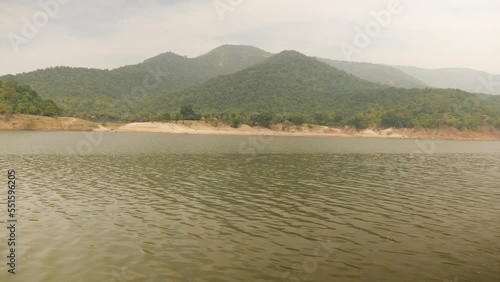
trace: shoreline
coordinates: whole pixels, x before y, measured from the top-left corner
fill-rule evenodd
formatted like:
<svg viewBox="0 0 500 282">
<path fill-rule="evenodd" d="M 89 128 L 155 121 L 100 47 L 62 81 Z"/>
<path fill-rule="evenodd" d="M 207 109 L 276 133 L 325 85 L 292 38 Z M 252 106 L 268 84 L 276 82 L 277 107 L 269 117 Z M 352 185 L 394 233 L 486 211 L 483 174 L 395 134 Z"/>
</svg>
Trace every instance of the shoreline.
<svg viewBox="0 0 500 282">
<path fill-rule="evenodd" d="M 113 128 L 104 128 L 95 131 L 105 132 L 128 133 L 147 133 L 180 134 L 207 135 L 225 135 L 248 136 L 288 136 L 305 137 L 309 136 L 322 137 L 333 137 L 398 139 L 416 139 L 474 141 L 500 141 L 500 130 L 492 131 L 488 133 L 471 131 L 472 130 L 460 130 L 453 128 L 431 129 L 404 129 L 389 128 L 385 129 L 377 128 L 370 128 L 363 130 L 358 130 L 351 128 L 339 128 L 315 125 L 292 126 L 274 125 L 270 128 L 261 127 L 257 126 L 251 127 L 247 125 L 243 125 L 238 128 L 233 128 L 227 125 L 219 125 L 215 126 L 207 122 L 195 121 L 185 121 L 187 122 L 169 123 L 154 122 L 130 123 Z"/>
<path fill-rule="evenodd" d="M 489 128 L 482 128 L 481 131 L 461 130 L 454 128 L 424 129 L 390 128 L 385 129 L 379 128 L 370 128 L 363 130 L 357 130 L 349 127 L 339 128 L 316 125 L 310 125 L 294 126 L 279 124 L 274 125 L 270 128 L 255 126 L 242 125 L 236 128 L 220 123 L 201 121 L 180 121 L 176 123 L 148 122 L 124 123 L 115 123 L 103 124 L 70 117 L 55 117 L 57 118 L 25 115 L 14 115 L 8 119 L 0 115 L 0 131 L 77 131 L 100 132 L 133 133 L 183 134 L 200 135 L 224 135 L 247 136 L 290 136 L 305 137 L 309 136 L 324 137 L 334 137 L 402 139 L 452 140 L 473 141 L 500 141 L 500 130 Z"/>
</svg>

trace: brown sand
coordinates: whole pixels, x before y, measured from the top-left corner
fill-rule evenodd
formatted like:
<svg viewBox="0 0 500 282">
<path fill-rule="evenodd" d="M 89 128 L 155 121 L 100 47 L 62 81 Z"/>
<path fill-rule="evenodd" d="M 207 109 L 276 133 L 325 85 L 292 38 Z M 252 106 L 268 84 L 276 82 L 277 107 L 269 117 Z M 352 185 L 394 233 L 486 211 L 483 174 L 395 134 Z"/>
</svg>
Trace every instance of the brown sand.
<svg viewBox="0 0 500 282">
<path fill-rule="evenodd" d="M 347 127 L 341 128 L 313 125 L 294 126 L 280 125 L 274 125 L 271 129 L 258 126 L 251 127 L 247 125 L 241 125 L 238 129 L 222 124 L 217 124 L 201 121 L 189 121 L 174 123 L 146 122 L 140 123 L 112 123 L 105 125 L 70 117 L 61 117 L 55 118 L 25 115 L 14 115 L 8 119 L 0 114 L 0 130 L 24 130 L 47 131 L 89 131 L 112 132 L 127 132 L 181 134 L 239 135 L 297 136 L 353 137 L 388 138 L 399 138 L 453 140 L 495 140 L 500 141 L 500 130 L 484 127 L 480 131 L 462 130 L 451 128 L 429 129 L 390 129 L 371 128 L 364 130 L 358 130 Z"/>
<path fill-rule="evenodd" d="M 253 127 L 246 125 L 242 125 L 238 128 L 233 128 L 226 125 L 213 125 L 205 122 L 191 121 L 171 123 L 150 122 L 140 123 L 132 123 L 113 128 L 107 128 L 104 130 L 115 132 L 132 132 L 155 133 L 184 134 L 201 134 L 224 135 L 258 135 L 281 136 L 303 136 L 348 137 L 393 138 L 429 139 L 456 140 L 500 140 L 500 131 L 494 129 L 484 128 L 479 132 L 467 130 L 459 130 L 454 128 L 428 129 L 396 129 L 392 128 L 384 129 L 372 128 L 364 130 L 356 130 L 352 128 L 335 128 L 331 127 L 314 125 L 292 126 L 274 125 L 271 129 L 257 126 Z"/>
<path fill-rule="evenodd" d="M 0 115 L 0 130 L 24 130 L 47 131 L 91 131 L 100 127 L 95 123 L 75 118 L 67 117 L 59 117 L 55 118 L 29 115 L 13 115 L 10 117 Z"/>
</svg>

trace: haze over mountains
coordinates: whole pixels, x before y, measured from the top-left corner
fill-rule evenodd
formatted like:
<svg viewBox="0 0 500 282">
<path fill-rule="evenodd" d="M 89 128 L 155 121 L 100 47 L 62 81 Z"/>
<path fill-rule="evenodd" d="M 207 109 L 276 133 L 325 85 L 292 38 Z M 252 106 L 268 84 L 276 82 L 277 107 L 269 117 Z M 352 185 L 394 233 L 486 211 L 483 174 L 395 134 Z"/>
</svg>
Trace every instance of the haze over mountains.
<svg viewBox="0 0 500 282">
<path fill-rule="evenodd" d="M 390 66 L 367 63 L 332 60 L 321 58 L 317 58 L 321 61 L 341 70 L 365 80 L 386 85 L 402 88 L 425 88 L 430 86 L 412 76 L 402 71 Z"/>
<path fill-rule="evenodd" d="M 425 82 L 426 85 L 437 88 L 454 88 L 473 93 L 483 93 L 495 95 L 500 95 L 500 75 L 496 75 L 476 70 L 464 68 L 453 68 L 431 69 L 426 69 L 409 66 L 391 66 L 421 81 Z"/>
<path fill-rule="evenodd" d="M 102 120 L 157 120 L 166 113 L 169 117 L 185 105 L 192 105 L 201 114 L 231 113 L 248 117 L 261 113 L 272 113 L 297 117 L 301 120 L 323 124 L 350 125 L 358 127 L 378 126 L 431 127 L 446 125 L 460 127 L 476 127 L 486 122 L 495 125 L 498 117 L 498 99 L 487 96 L 481 98 L 458 90 L 434 90 L 429 88 L 439 84 L 448 87 L 470 89 L 475 78 L 479 82 L 476 72 L 457 71 L 454 76 L 447 71 L 435 70 L 436 75 L 429 75 L 425 70 L 364 63 L 343 62 L 309 57 L 294 51 L 285 51 L 275 55 L 254 47 L 224 45 L 196 58 L 188 58 L 172 53 L 165 53 L 146 60 L 140 64 L 121 67 L 113 70 L 104 70 L 80 68 L 56 67 L 15 75 L 3 76 L 0 80 L 11 80 L 30 85 L 41 97 L 54 100 L 63 110 L 64 114 L 86 118 L 95 117 Z"/>
</svg>

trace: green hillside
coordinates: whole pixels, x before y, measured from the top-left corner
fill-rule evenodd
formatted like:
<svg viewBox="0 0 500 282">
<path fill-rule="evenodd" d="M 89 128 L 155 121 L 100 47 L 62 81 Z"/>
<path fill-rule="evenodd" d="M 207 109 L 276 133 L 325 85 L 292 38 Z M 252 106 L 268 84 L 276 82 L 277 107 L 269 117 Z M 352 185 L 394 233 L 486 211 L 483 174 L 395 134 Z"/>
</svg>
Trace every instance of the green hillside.
<svg viewBox="0 0 500 282">
<path fill-rule="evenodd" d="M 23 114 L 49 116 L 58 116 L 61 112 L 58 106 L 51 100 L 45 100 L 39 97 L 37 93 L 28 86 L 19 84 L 15 82 L 4 82 L 0 81 L 0 114 L 7 116 L 14 114 Z"/>
<path fill-rule="evenodd" d="M 376 91 L 382 89 L 379 85 L 362 80 L 294 51 L 284 51 L 259 64 L 232 75 L 228 75 L 215 78 L 201 85 L 182 92 L 171 97 L 166 97 L 165 101 L 172 109 L 181 104 L 193 104 L 205 110 L 218 111 L 262 111 L 283 112 L 290 111 L 309 112 L 333 106 L 332 95 L 337 95 L 354 97 L 370 91 Z"/>
<path fill-rule="evenodd" d="M 401 88 L 424 88 L 427 86 L 422 82 L 402 71 L 392 67 L 384 65 L 367 63 L 340 61 L 319 58 L 317 59 L 328 64 L 329 65 L 365 80 L 376 83 Z"/>
<path fill-rule="evenodd" d="M 112 70 L 105 70 L 63 67 L 55 67 L 22 74 L 5 76 L 0 79 L 12 80 L 31 85 L 42 97 L 52 99 L 62 107 L 64 114 L 86 118 L 94 116 L 100 119 L 115 119 L 138 120 L 148 119 L 156 102 L 157 98 L 201 83 L 213 77 L 238 71 L 262 61 L 272 55 L 255 47 L 224 45 L 196 58 L 188 58 L 171 53 L 167 53 L 156 56 L 136 65 L 127 66 Z"/>
<path fill-rule="evenodd" d="M 442 126 L 451 126 L 459 128 L 478 128 L 486 123 L 500 128 L 500 109 L 489 97 L 480 98 L 475 95 L 458 90 L 430 89 L 403 89 L 384 86 L 359 79 L 354 76 L 331 67 L 317 60 L 293 51 L 285 51 L 261 63 L 234 74 L 218 77 L 199 85 L 166 98 L 161 105 L 168 105 L 166 109 L 172 111 L 182 105 L 191 105 L 201 115 L 213 115 L 219 113 L 227 113 L 223 116 L 233 116 L 245 121 L 255 121 L 256 117 L 264 115 L 277 121 L 296 119 L 299 115 L 303 121 L 338 126 L 354 126 L 358 128 L 365 128 L 370 126 L 393 127 L 419 127 L 432 128 Z"/>
<path fill-rule="evenodd" d="M 188 58 L 171 53 L 162 54 L 138 64 L 111 70 L 59 67 L 50 68 L 2 78 L 29 84 L 34 90 L 19 85 L 14 82 L 5 83 L 0 113 L 16 112 L 49 115 L 59 114 L 60 110 L 53 102 L 43 101 L 40 97 L 53 99 L 62 109 L 64 115 L 102 120 L 143 121 L 177 119 L 197 119 L 203 116 L 209 119 L 222 119 L 235 125 L 242 123 L 268 125 L 272 123 L 289 122 L 299 124 L 306 122 L 327 125 L 365 128 L 370 126 L 391 127 L 418 127 L 433 128 L 443 126 L 477 129 L 486 124 L 500 128 L 500 100 L 498 96 L 475 95 L 459 90 L 422 88 L 423 84 L 398 70 L 385 66 L 366 64 L 329 61 L 325 63 L 294 51 L 287 51 L 274 55 L 253 47 L 224 45 L 196 58 Z M 13 88 L 17 94 L 16 101 L 12 99 Z M 332 64 L 347 71 L 335 68 Z M 388 86 L 396 85 L 402 88 Z"/>
</svg>

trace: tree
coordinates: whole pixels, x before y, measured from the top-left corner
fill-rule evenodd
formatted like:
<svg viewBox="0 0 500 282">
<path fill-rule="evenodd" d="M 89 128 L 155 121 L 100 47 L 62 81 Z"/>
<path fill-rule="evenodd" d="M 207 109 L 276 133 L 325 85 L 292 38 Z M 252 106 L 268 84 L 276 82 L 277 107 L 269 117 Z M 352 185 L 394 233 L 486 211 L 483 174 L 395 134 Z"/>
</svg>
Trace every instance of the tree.
<svg viewBox="0 0 500 282">
<path fill-rule="evenodd" d="M 183 120 L 195 120 L 199 119 L 196 113 L 195 113 L 193 105 L 185 105 L 181 107 L 180 112 L 180 118 Z"/>
<path fill-rule="evenodd" d="M 231 125 L 233 128 L 237 128 L 241 125 L 242 121 L 240 117 L 236 116 L 234 117 L 233 117 L 231 121 Z"/>
<path fill-rule="evenodd" d="M 305 115 L 301 114 L 293 114 L 287 117 L 288 122 L 289 121 L 295 125 L 301 126 L 302 125 L 306 122 L 306 118 Z"/>
<path fill-rule="evenodd" d="M 164 121 L 168 121 L 167 122 L 172 120 L 171 115 L 169 112 L 166 112 L 161 115 L 161 119 Z"/>
<path fill-rule="evenodd" d="M 42 108 L 43 115 L 51 117 L 60 115 L 61 111 L 59 107 L 51 100 L 45 100 L 43 104 L 43 110 Z"/>
<path fill-rule="evenodd" d="M 254 122 L 254 123 L 265 127 L 269 127 L 271 124 L 274 117 L 274 114 L 272 113 L 261 113 L 252 117 L 252 122 Z"/>
</svg>

